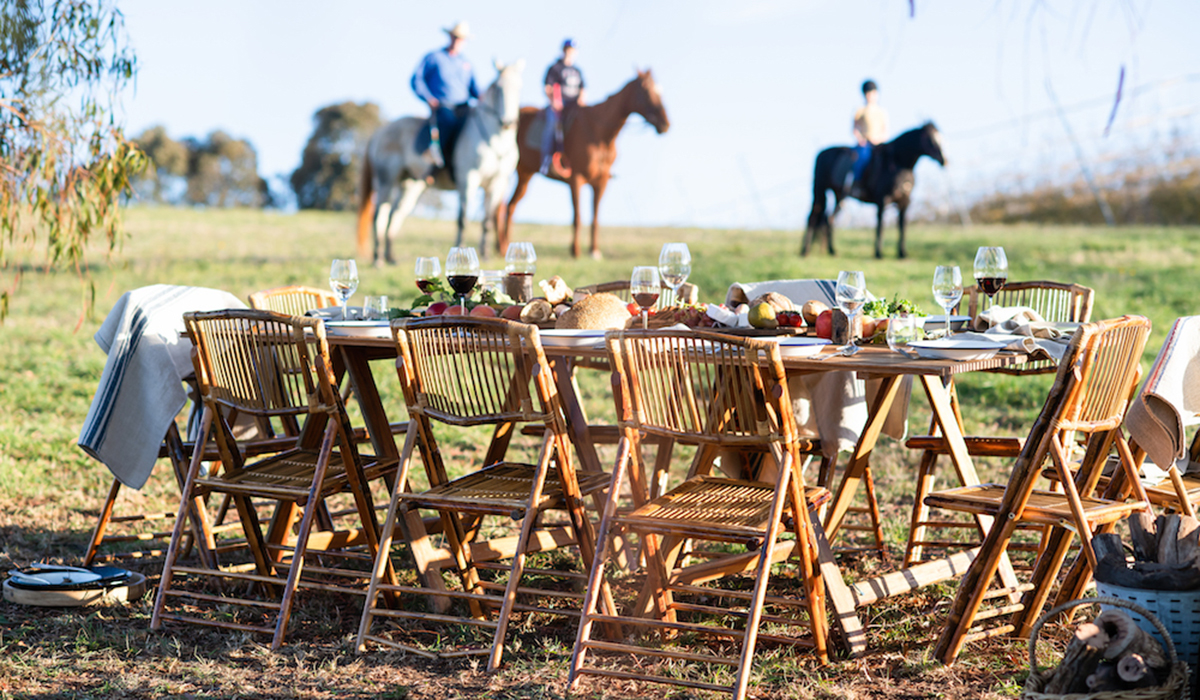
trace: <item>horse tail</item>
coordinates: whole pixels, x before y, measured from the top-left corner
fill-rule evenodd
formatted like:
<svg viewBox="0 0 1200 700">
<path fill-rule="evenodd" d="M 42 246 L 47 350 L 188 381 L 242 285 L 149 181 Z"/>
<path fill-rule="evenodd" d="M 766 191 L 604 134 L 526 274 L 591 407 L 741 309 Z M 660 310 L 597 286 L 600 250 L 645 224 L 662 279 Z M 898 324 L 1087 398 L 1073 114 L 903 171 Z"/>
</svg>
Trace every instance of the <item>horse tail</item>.
<svg viewBox="0 0 1200 700">
<path fill-rule="evenodd" d="M 373 226 L 374 196 L 373 189 L 373 170 L 368 152 L 364 157 L 361 170 L 359 191 L 360 197 L 357 226 L 357 249 L 359 257 L 364 258 L 369 254 L 368 246 Z"/>
</svg>

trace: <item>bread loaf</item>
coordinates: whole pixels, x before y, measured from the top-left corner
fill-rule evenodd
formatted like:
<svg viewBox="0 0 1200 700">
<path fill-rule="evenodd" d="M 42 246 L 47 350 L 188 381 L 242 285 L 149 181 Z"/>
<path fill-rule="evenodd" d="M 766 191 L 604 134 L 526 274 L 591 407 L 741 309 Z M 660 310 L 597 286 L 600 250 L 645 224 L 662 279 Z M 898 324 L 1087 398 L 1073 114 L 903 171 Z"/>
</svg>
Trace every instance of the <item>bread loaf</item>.
<svg viewBox="0 0 1200 700">
<path fill-rule="evenodd" d="M 605 293 L 586 296 L 560 316 L 556 324 L 556 329 L 572 329 L 603 330 L 623 328 L 630 315 L 625 302 L 614 295 Z"/>
</svg>

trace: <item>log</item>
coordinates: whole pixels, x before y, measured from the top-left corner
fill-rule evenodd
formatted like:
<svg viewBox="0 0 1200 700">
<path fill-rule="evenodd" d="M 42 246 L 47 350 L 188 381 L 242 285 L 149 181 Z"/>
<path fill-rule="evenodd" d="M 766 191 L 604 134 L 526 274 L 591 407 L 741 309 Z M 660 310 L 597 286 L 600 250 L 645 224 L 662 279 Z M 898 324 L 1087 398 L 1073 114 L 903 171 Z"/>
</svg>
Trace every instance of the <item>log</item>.
<svg viewBox="0 0 1200 700">
<path fill-rule="evenodd" d="M 1179 514 L 1179 525 L 1175 543 L 1175 555 L 1176 563 L 1181 566 L 1195 566 L 1200 560 L 1200 521 L 1189 516 Z"/>
<path fill-rule="evenodd" d="M 1096 670 L 1104 655 L 1104 651 L 1110 643 L 1110 636 L 1099 626 L 1093 623 L 1084 623 L 1077 628 L 1065 652 L 1062 660 L 1043 690 L 1044 694 L 1066 694 L 1087 692 L 1087 680 Z"/>
<path fill-rule="evenodd" d="M 1176 541 L 1180 526 L 1180 518 L 1176 515 L 1159 515 L 1156 521 L 1157 536 L 1155 561 L 1163 565 L 1173 566 L 1178 563 L 1176 555 Z"/>
<path fill-rule="evenodd" d="M 1120 563 L 1121 567 L 1124 568 L 1126 556 L 1122 540 L 1119 534 L 1115 533 L 1099 533 L 1093 536 L 1092 543 L 1093 550 L 1098 561 L 1108 558 L 1111 558 Z"/>
<path fill-rule="evenodd" d="M 1087 679 L 1087 686 L 1089 691 L 1094 692 L 1101 692 L 1118 690 L 1118 679 L 1116 666 L 1110 662 L 1106 661 L 1102 661 L 1097 667 L 1095 671 Z"/>
<path fill-rule="evenodd" d="M 1130 537 L 1136 561 L 1155 561 L 1157 553 L 1157 544 L 1155 524 L 1155 517 L 1147 512 L 1137 512 L 1130 515 L 1127 521 L 1130 529 Z"/>
<path fill-rule="evenodd" d="M 1144 659 L 1140 654 L 1132 653 L 1121 658 L 1118 662 L 1116 667 L 1118 676 L 1125 688 L 1147 687 L 1157 684 L 1157 679 Z"/>
<path fill-rule="evenodd" d="M 1139 654 L 1150 668 L 1165 668 L 1170 664 L 1161 645 L 1148 633 L 1140 628 L 1126 612 L 1116 609 L 1109 609 L 1101 612 L 1093 622 L 1104 631 L 1111 640 L 1104 649 L 1103 657 L 1111 661 L 1130 654 Z"/>
</svg>

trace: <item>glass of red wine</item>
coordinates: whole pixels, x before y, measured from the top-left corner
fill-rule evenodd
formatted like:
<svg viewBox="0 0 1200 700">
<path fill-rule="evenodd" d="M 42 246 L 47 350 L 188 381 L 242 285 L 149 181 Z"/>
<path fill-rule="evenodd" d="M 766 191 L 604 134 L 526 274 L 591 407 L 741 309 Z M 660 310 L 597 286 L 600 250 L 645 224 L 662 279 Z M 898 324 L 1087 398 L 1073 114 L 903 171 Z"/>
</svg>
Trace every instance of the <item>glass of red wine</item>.
<svg viewBox="0 0 1200 700">
<path fill-rule="evenodd" d="M 1008 274 L 1008 265 L 1004 249 L 1000 247 L 983 246 L 979 248 L 974 260 L 974 276 L 979 289 L 989 298 L 989 302 L 994 301 L 994 295 L 999 292 L 1006 282 Z"/>
<path fill-rule="evenodd" d="M 441 270 L 439 258 L 435 257 L 417 257 L 414 269 L 416 284 L 421 293 L 425 295 L 431 295 L 434 288 L 435 282 L 441 275 Z"/>
<path fill-rule="evenodd" d="M 480 264 L 474 247 L 452 247 L 449 252 L 446 259 L 446 274 L 448 283 L 452 289 L 461 299 L 462 313 L 466 313 L 466 303 L 467 297 L 475 287 L 480 275 Z"/>
<path fill-rule="evenodd" d="M 648 328 L 648 310 L 656 304 L 661 292 L 661 284 L 658 267 L 652 266 L 638 266 L 633 268 L 630 280 L 630 293 L 633 300 L 641 308 L 642 329 Z"/>
</svg>

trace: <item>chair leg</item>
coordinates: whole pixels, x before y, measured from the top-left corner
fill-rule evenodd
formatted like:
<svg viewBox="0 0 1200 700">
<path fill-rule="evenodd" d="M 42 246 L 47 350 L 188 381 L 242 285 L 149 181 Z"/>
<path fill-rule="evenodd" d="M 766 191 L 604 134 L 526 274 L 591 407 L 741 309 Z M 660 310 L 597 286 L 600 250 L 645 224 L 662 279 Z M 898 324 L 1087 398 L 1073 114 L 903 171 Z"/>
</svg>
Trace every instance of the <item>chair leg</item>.
<svg viewBox="0 0 1200 700">
<path fill-rule="evenodd" d="M 926 522 L 929 516 L 929 509 L 924 502 L 925 497 L 932 492 L 933 482 L 933 471 L 936 465 L 937 455 L 933 450 L 926 450 L 922 455 L 916 479 L 914 502 L 911 515 L 909 536 L 907 540 L 903 564 L 903 568 L 908 568 L 915 562 L 923 559 L 923 542 L 926 535 Z"/>
<path fill-rule="evenodd" d="M 114 478 L 107 497 L 102 507 L 100 515 L 95 527 L 84 557 L 83 566 L 89 568 L 95 559 L 99 547 L 104 538 L 107 527 L 111 520 L 116 499 L 121 489 L 121 483 L 118 479 Z"/>
<path fill-rule="evenodd" d="M 944 628 L 934 649 L 935 656 L 945 664 L 952 664 L 961 650 L 978 612 L 988 593 L 988 586 L 998 573 L 1004 555 L 1017 523 L 1016 519 L 1004 519 L 990 530 L 980 552 L 961 580 Z"/>
</svg>

